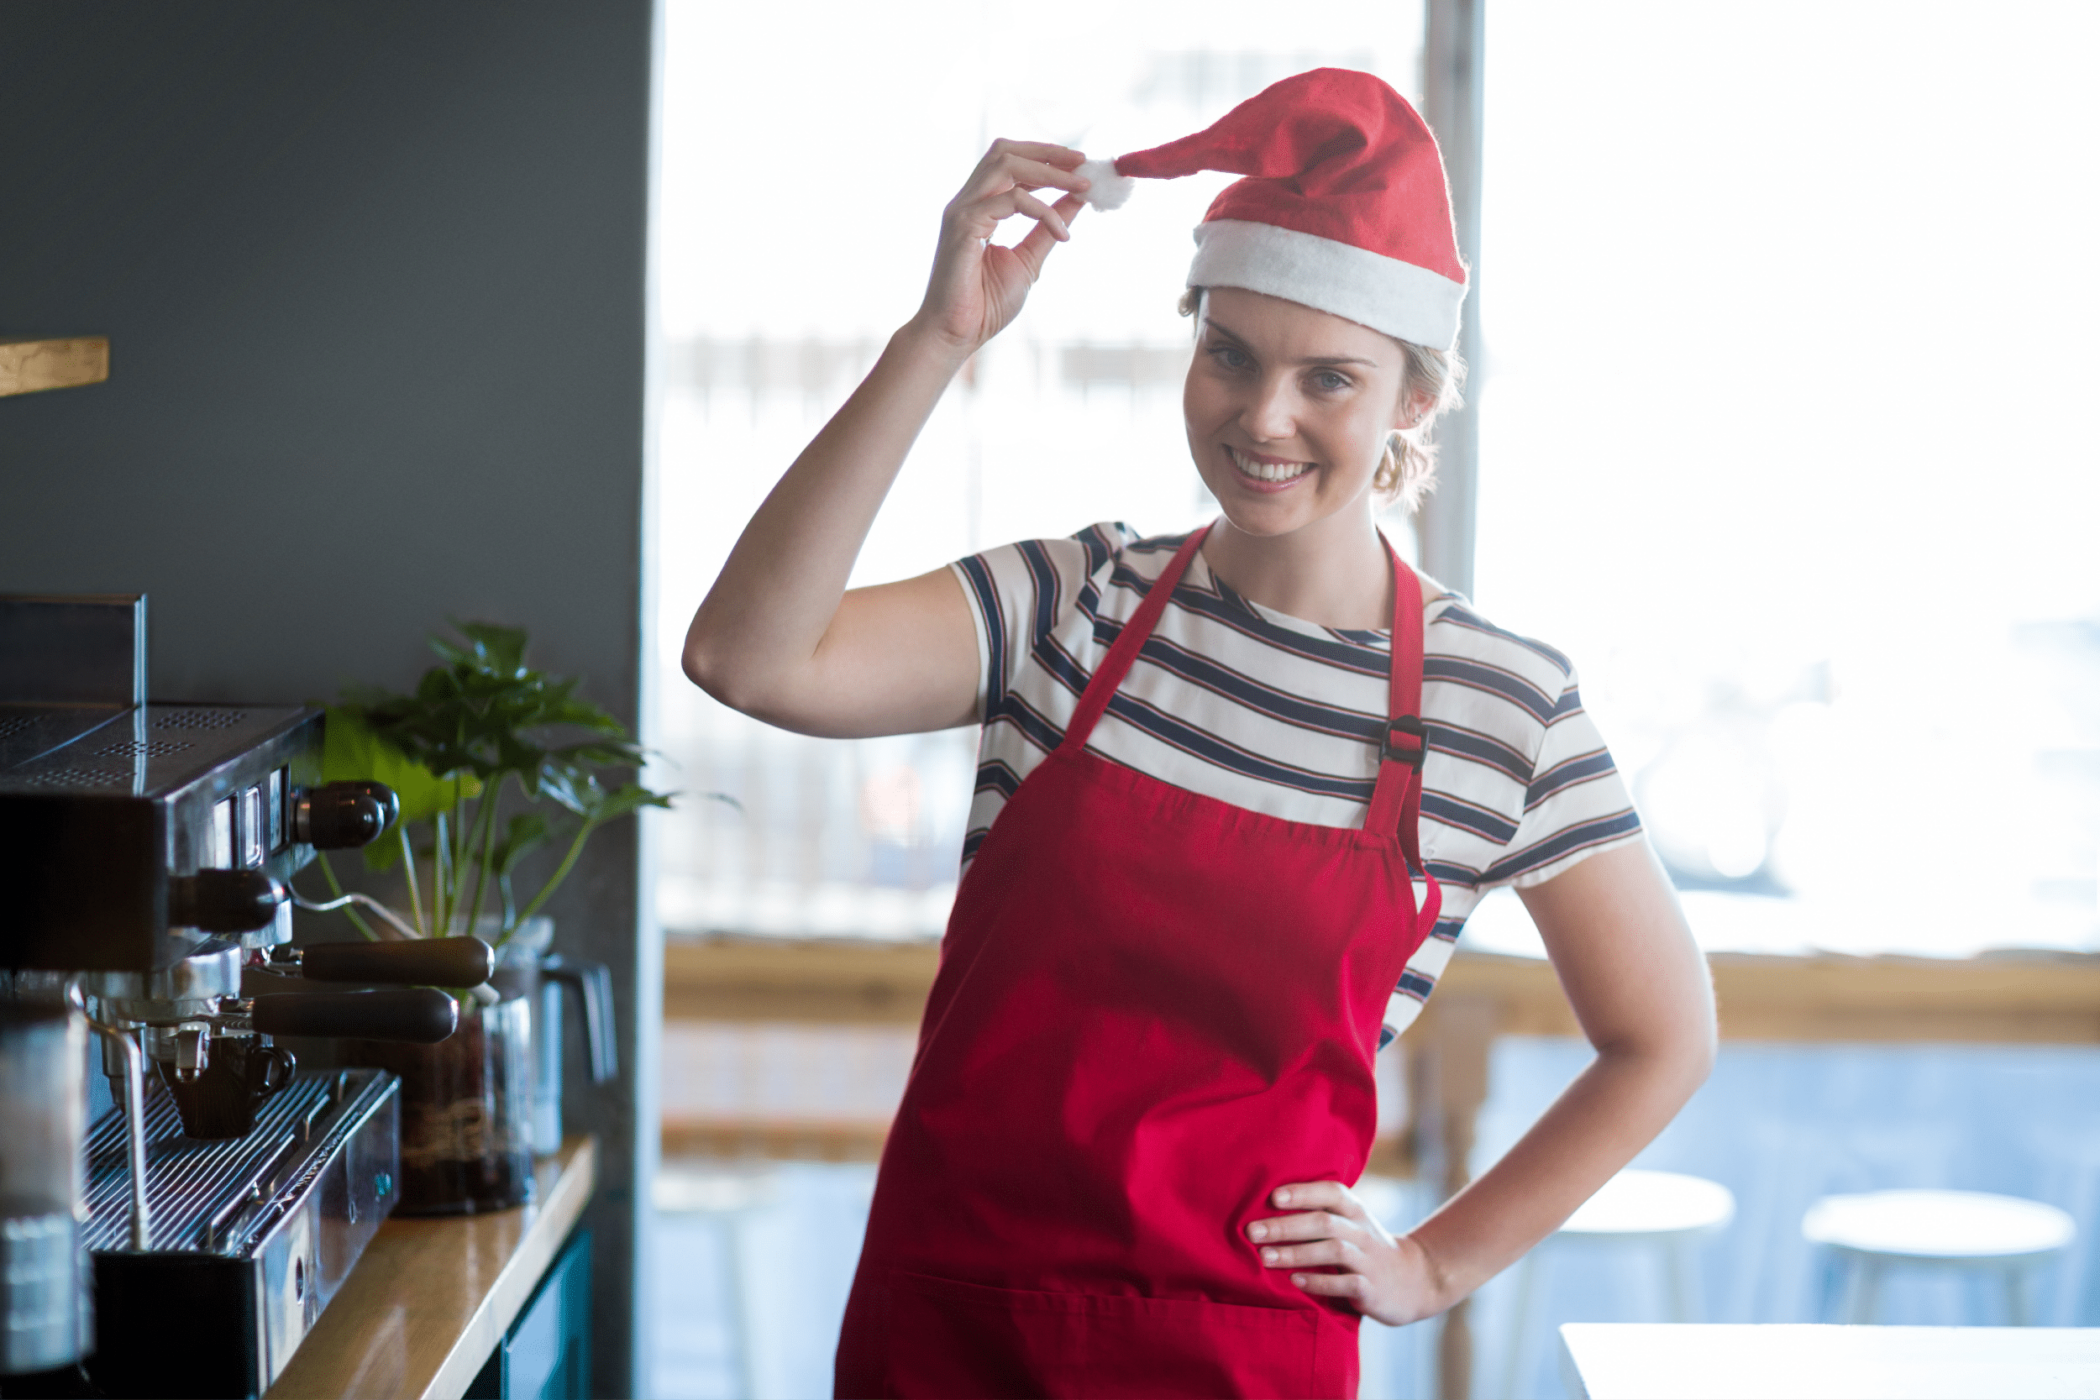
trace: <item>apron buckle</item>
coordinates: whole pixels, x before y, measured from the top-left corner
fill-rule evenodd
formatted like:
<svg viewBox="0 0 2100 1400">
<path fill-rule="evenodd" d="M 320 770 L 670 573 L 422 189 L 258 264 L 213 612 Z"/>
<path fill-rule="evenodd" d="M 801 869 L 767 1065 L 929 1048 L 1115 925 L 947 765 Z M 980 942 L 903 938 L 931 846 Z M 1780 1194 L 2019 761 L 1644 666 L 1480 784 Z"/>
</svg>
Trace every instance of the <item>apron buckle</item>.
<svg viewBox="0 0 2100 1400">
<path fill-rule="evenodd" d="M 1388 721 L 1381 749 L 1381 760 L 1404 763 L 1418 770 L 1422 768 L 1428 750 L 1425 725 L 1418 716 L 1408 715 L 1393 718 Z M 1411 748 L 1400 747 L 1403 736 L 1413 744 Z"/>
</svg>

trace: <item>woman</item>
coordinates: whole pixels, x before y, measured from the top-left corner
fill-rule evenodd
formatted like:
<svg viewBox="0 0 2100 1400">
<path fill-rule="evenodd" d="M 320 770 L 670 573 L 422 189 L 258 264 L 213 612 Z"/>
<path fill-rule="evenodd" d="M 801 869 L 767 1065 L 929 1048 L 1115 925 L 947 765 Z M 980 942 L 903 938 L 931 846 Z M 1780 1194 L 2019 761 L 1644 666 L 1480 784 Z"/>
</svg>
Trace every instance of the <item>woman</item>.
<svg viewBox="0 0 2100 1400">
<path fill-rule="evenodd" d="M 948 208 L 924 305 L 764 502 L 693 621 L 685 652 L 687 674 L 726 704 L 797 732 L 849 737 L 985 724 L 974 830 L 909 1086 L 887 1145 L 837 1364 L 840 1395 L 1354 1395 L 1359 1315 L 1397 1326 L 1448 1308 L 1544 1237 L 1660 1130 L 1708 1072 L 1715 1029 L 1704 967 L 1560 656 L 1495 628 L 1402 564 L 1376 531 L 1376 507 L 1421 488 L 1428 426 L 1453 395 L 1452 350 L 1464 288 L 1439 155 L 1413 109 L 1375 77 L 1326 69 L 1280 82 L 1201 134 L 1106 165 L 1057 146 L 998 141 Z M 1200 227 L 1187 307 L 1199 318 L 1184 404 L 1191 454 L 1222 515 L 1187 538 L 1142 540 L 1114 526 L 998 549 L 904 583 L 846 591 L 855 555 L 918 431 L 963 362 L 1009 322 L 1084 203 L 1119 204 L 1131 177 L 1173 177 L 1199 168 L 1241 172 Z M 1372 1056 L 1412 1015 L 1483 890 L 1517 884 L 1598 1057 L 1504 1159 L 1409 1234 L 1395 1238 L 1352 1195 L 1376 1130 Z M 1036 226 L 1010 250 L 988 240 L 1014 214 Z"/>
</svg>

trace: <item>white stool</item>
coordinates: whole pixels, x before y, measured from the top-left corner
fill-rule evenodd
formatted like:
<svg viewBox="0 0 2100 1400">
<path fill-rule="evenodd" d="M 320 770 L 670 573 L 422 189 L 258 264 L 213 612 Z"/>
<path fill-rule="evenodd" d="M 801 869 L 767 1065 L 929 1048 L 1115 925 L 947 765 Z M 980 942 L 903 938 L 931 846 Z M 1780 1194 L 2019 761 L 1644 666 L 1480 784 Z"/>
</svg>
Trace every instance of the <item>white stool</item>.
<svg viewBox="0 0 2100 1400">
<path fill-rule="evenodd" d="M 1847 1274 L 1840 1319 L 1851 1324 L 1873 1321 L 1882 1277 L 1892 1267 L 1922 1267 L 2001 1275 L 2012 1326 L 2032 1324 L 2032 1306 L 2028 1286 L 2035 1269 L 2067 1248 L 2076 1235 L 2075 1222 L 2063 1210 L 2035 1201 L 1975 1192 L 1938 1190 L 1894 1190 L 1869 1193 L 1827 1196 L 1815 1202 L 1803 1218 L 1802 1233 L 1809 1242 L 1829 1248 Z"/>
<path fill-rule="evenodd" d="M 1647 1252 L 1660 1264 L 1669 1322 L 1695 1322 L 1702 1311 L 1694 1250 L 1697 1241 L 1725 1227 L 1733 1218 L 1736 1203 L 1731 1192 L 1719 1183 L 1683 1174 L 1627 1169 L 1612 1178 L 1517 1266 L 1517 1298 L 1507 1373 L 1498 1395 L 1514 1397 L 1536 1369 L 1539 1342 L 1533 1326 L 1545 1256 L 1577 1244 L 1630 1246 Z"/>
</svg>

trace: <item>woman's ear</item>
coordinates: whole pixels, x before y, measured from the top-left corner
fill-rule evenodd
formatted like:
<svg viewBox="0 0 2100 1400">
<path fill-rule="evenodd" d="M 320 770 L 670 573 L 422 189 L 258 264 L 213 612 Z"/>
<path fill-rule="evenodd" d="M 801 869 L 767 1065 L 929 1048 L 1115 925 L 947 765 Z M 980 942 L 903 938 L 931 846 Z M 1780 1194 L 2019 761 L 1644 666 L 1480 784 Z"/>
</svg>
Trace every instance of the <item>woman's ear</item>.
<svg viewBox="0 0 2100 1400">
<path fill-rule="evenodd" d="M 1435 407 L 1434 397 L 1410 386 L 1402 391 L 1392 426 L 1397 430 L 1408 431 L 1423 423 Z"/>
</svg>

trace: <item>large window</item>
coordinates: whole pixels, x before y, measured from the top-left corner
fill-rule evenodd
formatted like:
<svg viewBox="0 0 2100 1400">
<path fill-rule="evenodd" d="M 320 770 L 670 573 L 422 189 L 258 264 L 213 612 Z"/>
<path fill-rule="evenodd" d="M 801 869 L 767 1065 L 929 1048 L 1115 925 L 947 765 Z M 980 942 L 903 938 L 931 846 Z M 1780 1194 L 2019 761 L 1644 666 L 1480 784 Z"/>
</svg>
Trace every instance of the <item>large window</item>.
<svg viewBox="0 0 2100 1400">
<path fill-rule="evenodd" d="M 1065 6 L 1054 17 L 1007 0 L 937 0 L 909 7 L 836 3 L 783 10 L 671 1 L 666 17 L 661 314 L 667 345 L 658 541 L 664 655 L 674 655 L 687 620 L 760 498 L 871 364 L 887 335 L 917 308 L 942 209 L 994 135 L 1056 140 L 1109 156 L 1188 133 L 1281 76 L 1326 62 L 1375 70 L 1410 94 L 1417 88 L 1423 20 L 1418 4 L 1356 1 L 1299 13 L 1248 3 Z M 1224 176 L 1149 185 L 1120 212 L 1083 215 L 1076 240 L 1056 251 L 1021 320 L 982 354 L 941 405 L 876 525 L 854 582 L 908 577 L 997 542 L 1068 533 L 1105 518 L 1164 533 L 1204 519 L 1211 505 L 1188 459 L 1179 409 L 1191 329 L 1175 312 L 1194 227 Z M 931 938 L 945 925 L 974 777 L 975 731 L 858 742 L 817 741 L 770 730 L 707 700 L 669 669 L 661 738 L 685 792 L 723 792 L 736 803 L 688 801 L 666 824 L 658 908 L 668 931 Z"/>
<path fill-rule="evenodd" d="M 2100 461 L 2090 423 L 2099 376 L 2100 90 L 2087 69 L 2100 44 L 2100 7 L 2076 4 L 1496 1 L 1487 31 L 1478 601 L 1491 616 L 1569 650 L 1655 837 L 1710 944 L 1961 953 L 1989 943 L 2090 948 L 2100 936 L 2100 549 Z"/>
<path fill-rule="evenodd" d="M 1476 600 L 1491 617 L 1569 651 L 1661 850 L 1712 945 L 1960 952 L 1988 942 L 2083 948 L 2100 936 L 2099 473 L 2086 420 L 2097 377 L 2100 91 L 2080 68 L 2100 37 L 2093 5 L 1497 2 L 1487 27 L 1481 345 L 1471 347 L 1481 425 Z M 671 0 L 666 72 L 664 322 L 668 340 L 659 549 L 666 654 L 759 498 L 916 305 L 940 209 L 992 134 L 1046 136 L 1109 154 L 1188 132 L 1279 75 L 1324 61 L 1372 68 L 1415 95 L 1424 18 L 1418 5 L 1345 3 L 1296 16 L 1267 5 L 1082 6 L 1050 23 L 1006 0 L 803 7 L 805 42 L 774 13 Z M 855 581 L 903 577 L 991 544 L 1120 517 L 1149 532 L 1185 527 L 1210 509 L 1182 444 L 1178 395 L 1189 330 L 1173 311 L 1192 226 L 1223 177 L 1156 184 L 1058 250 L 1023 319 L 983 355 L 942 404 L 875 529 Z M 950 901 L 974 761 L 972 731 L 845 744 L 782 735 L 715 706 L 671 672 L 662 713 L 681 788 L 730 794 L 738 804 L 689 802 L 668 825 L 660 912 L 672 931 L 931 937 Z"/>
</svg>

